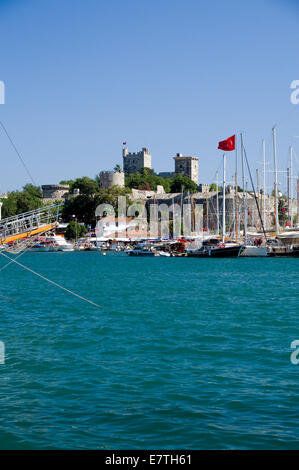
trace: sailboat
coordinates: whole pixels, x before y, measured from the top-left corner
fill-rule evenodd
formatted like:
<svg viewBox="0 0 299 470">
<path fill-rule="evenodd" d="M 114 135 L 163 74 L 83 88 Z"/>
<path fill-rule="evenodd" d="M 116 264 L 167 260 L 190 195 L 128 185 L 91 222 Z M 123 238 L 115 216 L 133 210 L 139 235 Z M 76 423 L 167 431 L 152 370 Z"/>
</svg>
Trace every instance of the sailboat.
<svg viewBox="0 0 299 470">
<path fill-rule="evenodd" d="M 266 257 L 268 253 L 268 249 L 267 246 L 260 246 L 245 244 L 240 251 L 239 256 L 244 257 Z"/>
<path fill-rule="evenodd" d="M 225 240 L 226 236 L 225 230 L 226 224 L 225 204 L 226 182 L 226 155 L 224 152 L 223 157 L 223 180 L 222 217 L 222 243 L 217 238 L 209 240 L 203 243 L 203 246 L 199 250 L 195 250 L 188 252 L 187 256 L 190 257 L 202 258 L 202 257 L 225 258 L 238 257 L 241 249 L 243 245 L 238 242 L 227 241 Z M 217 203 L 217 210 L 219 210 L 218 207 L 218 200 Z M 218 189 L 218 183 L 217 185 L 217 191 Z M 217 216 L 218 219 L 218 213 Z"/>
<path fill-rule="evenodd" d="M 244 209 L 244 233 L 245 243 L 240 251 L 239 256 L 244 257 L 263 257 L 267 256 L 267 252 L 268 250 L 267 246 L 261 246 L 262 244 L 262 239 L 256 240 L 256 244 L 252 244 L 248 243 L 247 238 L 247 215 L 248 211 L 247 202 L 247 182 L 246 185 L 246 193 Z"/>
<path fill-rule="evenodd" d="M 238 257 L 241 250 L 243 246 L 236 242 L 229 242 L 219 243 L 219 239 L 211 239 L 205 242 L 204 242 L 202 247 L 198 250 L 188 251 L 187 255 L 188 257 L 205 258 L 211 257 L 214 258 L 225 258 Z"/>
<path fill-rule="evenodd" d="M 266 235 L 262 218 L 261 217 L 258 199 L 257 200 L 255 189 L 252 178 L 243 142 L 243 135 L 241 132 L 241 144 L 242 166 L 242 172 L 243 194 L 243 199 L 244 221 L 244 244 L 239 252 L 239 256 L 244 257 L 266 257 L 268 252 L 267 246 L 261 246 L 261 243 L 254 244 L 249 244 L 247 238 L 247 216 L 248 212 L 247 203 L 247 182 L 245 186 L 244 158 L 244 154 L 245 154 L 247 166 L 251 181 L 258 212 L 260 219 L 265 238 L 266 238 Z"/>
</svg>

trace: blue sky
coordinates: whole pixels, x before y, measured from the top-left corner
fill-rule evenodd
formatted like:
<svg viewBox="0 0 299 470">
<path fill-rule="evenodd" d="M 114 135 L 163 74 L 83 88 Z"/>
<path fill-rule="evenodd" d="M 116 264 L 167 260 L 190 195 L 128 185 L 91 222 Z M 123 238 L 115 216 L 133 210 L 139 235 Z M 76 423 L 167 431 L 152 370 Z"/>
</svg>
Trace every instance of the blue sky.
<svg viewBox="0 0 299 470">
<path fill-rule="evenodd" d="M 0 78 L 6 85 L 6 103 L 0 106 L 0 118 L 13 138 L 37 184 L 48 184 L 85 175 L 93 177 L 101 170 L 112 169 L 116 163 L 122 163 L 121 155 L 122 141 L 127 141 L 129 150 L 135 151 L 146 145 L 151 150 L 153 168 L 157 171 L 172 171 L 174 154 L 195 155 L 200 159 L 200 183 L 213 182 L 217 168 L 221 172 L 221 152 L 217 150 L 217 141 L 243 130 L 248 155 L 253 172 L 261 160 L 261 139 L 266 138 L 267 160 L 272 161 L 271 127 L 277 125 L 279 170 L 288 167 L 288 148 L 291 144 L 299 158 L 299 139 L 293 139 L 299 132 L 299 107 L 290 103 L 290 82 L 299 78 L 298 55 L 299 33 L 299 9 L 295 1 L 263 0 L 240 1 L 162 0 L 0 0 L 0 39 L 1 43 Z M 1 167 L 0 192 L 20 188 L 30 180 L 2 131 L 0 131 L 0 151 Z M 233 174 L 234 156 L 232 152 L 228 156 L 228 177 Z M 281 172 L 279 180 L 284 188 L 286 176 Z M 299 168 L 299 160 L 293 164 L 297 173 Z M 273 181 L 272 176 L 268 174 L 268 185 Z"/>
</svg>

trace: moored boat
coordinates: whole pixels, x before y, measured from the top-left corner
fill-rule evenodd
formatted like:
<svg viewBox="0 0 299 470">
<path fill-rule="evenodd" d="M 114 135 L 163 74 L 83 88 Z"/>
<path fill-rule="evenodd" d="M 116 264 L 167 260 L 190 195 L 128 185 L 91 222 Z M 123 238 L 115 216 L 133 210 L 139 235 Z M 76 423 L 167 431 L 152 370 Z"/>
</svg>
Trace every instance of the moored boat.
<svg viewBox="0 0 299 470">
<path fill-rule="evenodd" d="M 292 245 L 290 246 L 272 246 L 270 247 L 268 252 L 268 256 L 273 257 L 299 257 L 299 245 L 294 246 Z"/>
<path fill-rule="evenodd" d="M 55 235 L 56 234 L 52 235 L 40 237 L 35 241 L 37 242 L 27 251 L 34 252 L 57 252 L 74 251 L 74 245 L 66 240 L 63 236 Z"/>
<path fill-rule="evenodd" d="M 155 251 L 151 245 L 142 243 L 140 244 L 139 244 L 131 250 L 128 253 L 129 256 L 146 256 L 150 257 L 159 256 L 159 254 Z"/>
<path fill-rule="evenodd" d="M 241 247 L 239 255 L 241 257 L 266 257 L 267 255 L 268 249 L 265 245 L 264 247 L 260 246 L 248 245 L 243 245 L 245 246 Z"/>
<path fill-rule="evenodd" d="M 204 257 L 223 258 L 234 257 L 238 257 L 241 249 L 242 245 L 235 243 L 223 243 L 216 245 L 205 245 L 198 250 L 189 251 L 187 255 L 189 257 L 203 258 Z"/>
</svg>

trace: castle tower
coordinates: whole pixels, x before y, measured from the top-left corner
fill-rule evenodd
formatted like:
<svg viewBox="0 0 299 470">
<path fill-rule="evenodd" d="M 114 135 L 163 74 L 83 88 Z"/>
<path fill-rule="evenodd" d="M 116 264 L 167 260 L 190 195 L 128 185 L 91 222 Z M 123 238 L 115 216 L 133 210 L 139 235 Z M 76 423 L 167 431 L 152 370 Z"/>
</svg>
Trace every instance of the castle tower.
<svg viewBox="0 0 299 470">
<path fill-rule="evenodd" d="M 128 150 L 125 146 L 123 149 L 123 166 L 125 175 L 135 174 L 133 173 L 140 172 L 143 168 L 147 168 L 151 169 L 151 155 L 148 148 L 142 148 L 142 150 L 136 153 L 128 152 Z"/>
<path fill-rule="evenodd" d="M 108 189 L 113 186 L 125 187 L 125 181 L 124 172 L 120 171 L 101 171 L 100 174 L 100 188 L 103 189 Z"/>
<path fill-rule="evenodd" d="M 188 177 L 197 185 L 198 185 L 198 178 L 199 174 L 198 170 L 199 164 L 198 159 L 197 157 L 187 156 L 182 156 L 182 154 L 178 153 L 177 154 L 175 158 L 174 156 L 175 166 L 175 173 L 177 174 L 181 174 Z"/>
</svg>

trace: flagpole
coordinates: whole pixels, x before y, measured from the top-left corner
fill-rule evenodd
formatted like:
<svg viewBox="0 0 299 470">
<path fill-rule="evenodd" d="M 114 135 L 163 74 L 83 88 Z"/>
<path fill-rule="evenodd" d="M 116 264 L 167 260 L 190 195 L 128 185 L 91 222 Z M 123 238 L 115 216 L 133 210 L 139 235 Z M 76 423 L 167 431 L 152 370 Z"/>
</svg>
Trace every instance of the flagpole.
<svg viewBox="0 0 299 470">
<path fill-rule="evenodd" d="M 225 239 L 225 229 L 226 231 L 225 224 L 225 200 L 226 182 L 226 155 L 224 152 L 223 157 L 223 220 L 222 218 L 223 232 L 222 240 L 224 243 Z"/>
<path fill-rule="evenodd" d="M 290 200 L 290 217 L 291 229 L 293 226 L 293 185 L 292 187 L 293 181 L 292 183 L 293 174 L 292 176 L 293 170 L 293 149 L 294 148 L 290 147 L 290 171 L 289 176 Z"/>
<path fill-rule="evenodd" d="M 237 145 L 237 141 L 236 139 L 235 150 L 235 235 L 237 239 L 238 239 L 240 235 L 239 232 L 239 217 L 238 190 L 237 174 L 238 172 L 238 163 Z M 236 136 L 237 138 L 237 133 Z"/>
<path fill-rule="evenodd" d="M 219 203 L 218 186 L 218 171 L 216 171 L 216 199 L 217 215 L 217 234 L 219 237 Z"/>
<path fill-rule="evenodd" d="M 276 145 L 276 129 L 275 125 L 272 129 L 273 137 L 273 147 L 274 167 L 275 178 L 274 187 L 275 208 L 275 229 L 277 236 L 279 233 L 279 225 L 278 204 L 278 189 L 277 168 L 277 159 L 276 152 L 277 154 Z"/>
<path fill-rule="evenodd" d="M 247 182 L 245 184 L 246 195 L 245 196 L 245 202 L 244 219 L 244 233 L 246 233 L 246 238 L 244 240 L 245 245 L 246 243 L 247 237 L 247 233 L 248 215 L 248 206 L 247 201 L 248 197 Z"/>
<path fill-rule="evenodd" d="M 246 241 L 247 233 L 246 234 L 245 215 L 245 181 L 244 162 L 244 152 L 243 139 L 243 135 L 241 132 L 241 146 L 242 164 L 242 177 L 243 195 L 243 224 L 244 228 L 243 231 L 243 235 L 244 241 Z"/>
<path fill-rule="evenodd" d="M 265 141 L 263 138 L 262 142 L 263 154 L 263 221 L 265 229 L 266 231 L 266 156 L 265 145 Z"/>
</svg>

